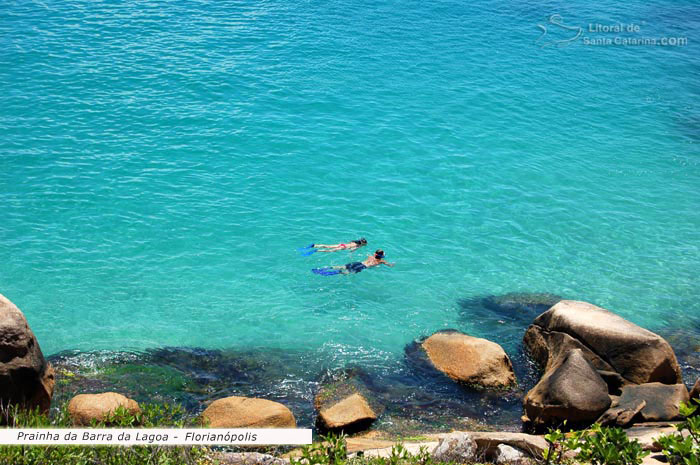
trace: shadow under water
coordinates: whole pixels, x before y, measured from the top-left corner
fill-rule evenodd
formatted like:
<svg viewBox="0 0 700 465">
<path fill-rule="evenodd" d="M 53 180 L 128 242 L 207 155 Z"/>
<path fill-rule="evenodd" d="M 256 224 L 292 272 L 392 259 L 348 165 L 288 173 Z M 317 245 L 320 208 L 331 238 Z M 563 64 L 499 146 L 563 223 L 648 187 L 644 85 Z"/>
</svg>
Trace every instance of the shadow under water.
<svg viewBox="0 0 700 465">
<path fill-rule="evenodd" d="M 490 328 L 496 329 L 501 328 L 505 325 L 507 329 L 517 331 L 511 334 L 523 334 L 525 330 L 533 321 L 539 315 L 564 298 L 553 294 L 543 293 L 509 293 L 502 295 L 478 296 L 458 300 L 460 319 L 466 322 L 477 322 L 481 325 L 487 325 L 486 331 Z"/>
<path fill-rule="evenodd" d="M 324 381 L 330 379 L 337 370 L 317 352 L 294 352 L 270 349 L 246 350 L 214 350 L 180 347 L 168 347 L 138 353 L 116 352 L 63 352 L 48 358 L 56 370 L 57 383 L 54 406 L 66 401 L 76 394 L 116 391 L 142 402 L 165 402 L 182 404 L 192 415 L 199 414 L 210 401 L 227 396 L 261 397 L 282 403 L 292 410 L 300 426 L 311 427 L 315 425 L 314 397 Z M 382 406 L 382 415 L 372 428 L 395 434 L 450 430 L 454 428 L 519 430 L 521 390 L 508 393 L 471 391 L 453 382 L 440 373 L 417 370 L 408 357 L 373 367 L 361 367 L 361 379 L 373 403 Z"/>
<path fill-rule="evenodd" d="M 355 370 L 374 406 L 380 404 L 382 414 L 373 427 L 384 432 L 400 434 L 458 429 L 493 429 L 517 431 L 521 428 L 522 397 L 537 381 L 538 371 L 525 354 L 521 341 L 525 328 L 536 316 L 560 299 L 548 294 L 510 294 L 459 300 L 458 305 L 461 318 L 479 322 L 486 331 L 492 331 L 488 338 L 503 345 L 512 361 L 520 386 L 510 391 L 478 391 L 456 383 L 435 369 L 426 361 L 418 340 L 408 344 L 403 355 L 375 360 L 368 366 L 338 366 L 332 355 L 323 350 L 295 351 L 265 348 L 218 350 L 184 347 L 169 347 L 136 352 L 63 352 L 48 358 L 57 370 L 56 405 L 69 400 L 74 394 L 116 391 L 142 402 L 166 402 L 180 404 L 193 415 L 199 414 L 210 401 L 227 396 L 259 397 L 280 402 L 292 410 L 299 426 L 314 427 L 317 413 L 314 409 L 314 398 L 323 384 L 343 371 Z"/>
<path fill-rule="evenodd" d="M 535 317 L 561 299 L 557 296 L 546 294 L 509 294 L 502 296 L 477 297 L 458 301 L 458 310 L 465 327 L 477 323 L 481 335 L 502 345 L 510 357 L 519 383 L 517 388 L 509 391 L 475 390 L 454 382 L 434 368 L 427 360 L 418 340 L 409 343 L 402 354 L 346 366 L 325 349 L 295 351 L 265 348 L 218 350 L 183 347 L 167 347 L 138 352 L 85 352 L 67 351 L 48 357 L 56 371 L 55 405 L 63 404 L 75 394 L 117 391 L 142 402 L 164 402 L 181 404 L 191 415 L 197 415 L 213 400 L 229 396 L 258 397 L 280 402 L 292 410 L 299 426 L 314 428 L 317 414 L 314 409 L 314 398 L 321 388 L 346 373 L 354 375 L 373 405 L 380 406 L 381 416 L 372 428 L 389 434 L 406 435 L 455 429 L 487 430 L 491 429 L 517 431 L 521 428 L 522 398 L 537 382 L 540 372 L 526 354 L 521 341 L 525 330 Z M 700 372 L 700 353 L 695 330 L 669 330 L 664 334 L 676 351 L 686 382 L 692 384 Z"/>
</svg>

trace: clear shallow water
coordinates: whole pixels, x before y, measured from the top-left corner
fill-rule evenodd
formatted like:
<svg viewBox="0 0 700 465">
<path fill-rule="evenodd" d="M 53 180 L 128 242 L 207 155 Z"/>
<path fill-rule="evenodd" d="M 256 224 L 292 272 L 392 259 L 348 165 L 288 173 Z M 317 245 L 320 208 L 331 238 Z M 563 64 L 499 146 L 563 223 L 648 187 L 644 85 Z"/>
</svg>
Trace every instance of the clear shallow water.
<svg viewBox="0 0 700 465">
<path fill-rule="evenodd" d="M 514 356 L 526 324 L 483 311 L 470 314 L 461 301 L 511 292 L 546 292 L 602 305 L 647 328 L 700 335 L 698 289 L 700 234 L 699 8 L 692 2 L 513 3 L 397 2 L 379 6 L 369 2 L 148 2 L 10 2 L 0 9 L 0 291 L 23 309 L 46 354 L 69 350 L 137 351 L 167 346 L 236 350 L 252 348 L 306 351 L 338 368 L 353 363 L 390 371 L 402 360 L 404 347 L 416 338 L 449 327 L 500 342 Z M 538 47 L 539 25 L 556 12 L 570 25 L 623 22 L 641 25 L 645 37 L 687 37 L 686 46 L 587 46 L 580 40 L 567 47 Z M 298 256 L 296 248 L 312 242 L 346 241 L 362 236 L 398 265 L 347 277 L 319 277 L 308 272 L 313 267 L 364 259 L 364 252 Z"/>
</svg>

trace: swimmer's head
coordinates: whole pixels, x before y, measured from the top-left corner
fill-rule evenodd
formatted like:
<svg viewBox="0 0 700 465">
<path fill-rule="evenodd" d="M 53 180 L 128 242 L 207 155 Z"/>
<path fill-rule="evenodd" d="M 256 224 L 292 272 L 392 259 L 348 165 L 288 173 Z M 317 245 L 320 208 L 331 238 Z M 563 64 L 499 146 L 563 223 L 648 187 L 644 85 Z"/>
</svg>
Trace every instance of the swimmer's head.
<svg viewBox="0 0 700 465">
<path fill-rule="evenodd" d="M 367 240 L 364 238 L 360 238 L 356 243 L 361 246 L 363 246 L 367 245 Z"/>
<path fill-rule="evenodd" d="M 376 249 L 374 257 L 377 259 L 381 259 L 384 258 L 384 251 L 380 249 Z"/>
</svg>

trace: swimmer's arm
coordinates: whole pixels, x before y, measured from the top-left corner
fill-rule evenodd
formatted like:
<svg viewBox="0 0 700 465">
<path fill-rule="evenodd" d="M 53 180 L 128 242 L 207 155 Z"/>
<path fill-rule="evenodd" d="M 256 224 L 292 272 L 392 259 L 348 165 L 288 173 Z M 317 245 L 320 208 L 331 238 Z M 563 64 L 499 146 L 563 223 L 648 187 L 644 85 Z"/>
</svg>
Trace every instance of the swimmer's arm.
<svg viewBox="0 0 700 465">
<path fill-rule="evenodd" d="M 396 265 L 385 261 L 385 260 L 382 259 L 380 262 L 380 263 L 390 267 L 394 267 Z"/>
</svg>

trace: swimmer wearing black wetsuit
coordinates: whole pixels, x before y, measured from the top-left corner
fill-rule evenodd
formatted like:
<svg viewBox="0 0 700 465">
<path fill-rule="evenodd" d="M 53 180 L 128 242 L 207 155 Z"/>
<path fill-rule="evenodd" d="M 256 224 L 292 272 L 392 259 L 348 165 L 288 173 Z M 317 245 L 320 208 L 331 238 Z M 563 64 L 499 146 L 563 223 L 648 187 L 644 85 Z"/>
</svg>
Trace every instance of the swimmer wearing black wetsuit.
<svg viewBox="0 0 700 465">
<path fill-rule="evenodd" d="M 339 270 L 342 274 L 357 273 L 365 269 L 382 265 L 393 267 L 394 265 L 384 260 L 384 251 L 380 249 L 377 249 L 374 254 L 367 257 L 367 259 L 362 262 L 352 262 L 342 266 L 335 266 L 331 268 Z"/>
</svg>

